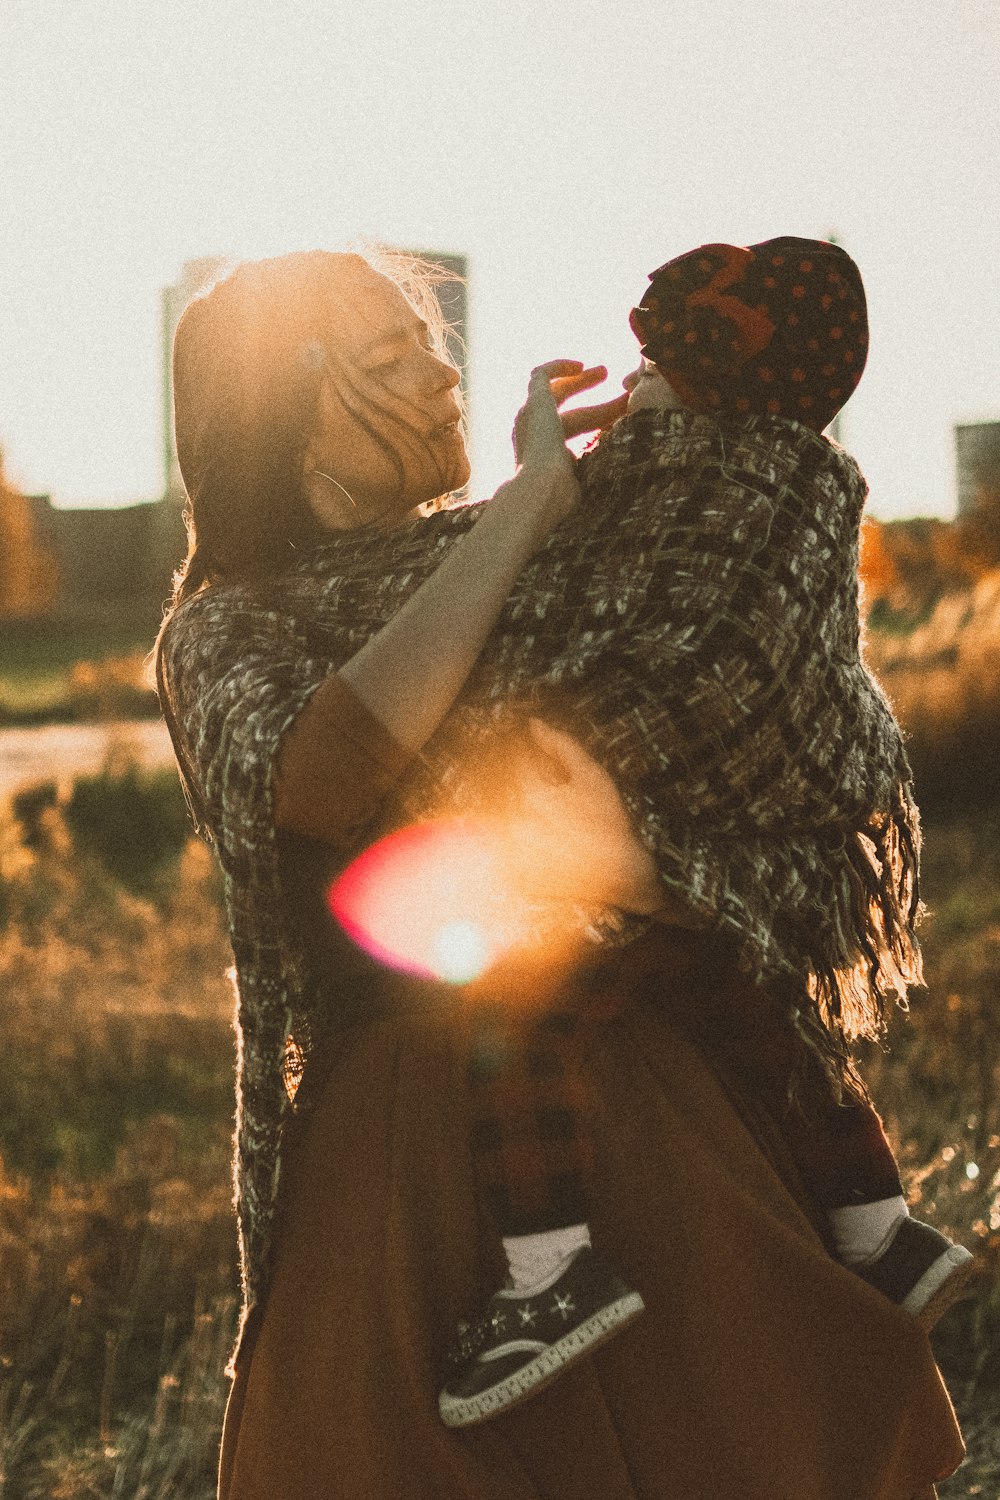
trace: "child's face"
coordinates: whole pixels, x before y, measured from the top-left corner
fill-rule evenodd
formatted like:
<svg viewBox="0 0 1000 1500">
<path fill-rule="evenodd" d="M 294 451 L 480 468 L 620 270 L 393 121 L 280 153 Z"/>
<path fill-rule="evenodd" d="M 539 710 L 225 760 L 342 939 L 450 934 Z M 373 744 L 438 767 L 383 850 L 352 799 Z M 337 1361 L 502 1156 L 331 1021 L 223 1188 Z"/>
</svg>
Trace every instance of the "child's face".
<svg viewBox="0 0 1000 1500">
<path fill-rule="evenodd" d="M 627 411 L 631 412 L 642 408 L 683 409 L 683 404 L 669 383 L 652 362 L 643 357 L 638 367 L 623 379 L 623 387 L 628 393 Z"/>
</svg>

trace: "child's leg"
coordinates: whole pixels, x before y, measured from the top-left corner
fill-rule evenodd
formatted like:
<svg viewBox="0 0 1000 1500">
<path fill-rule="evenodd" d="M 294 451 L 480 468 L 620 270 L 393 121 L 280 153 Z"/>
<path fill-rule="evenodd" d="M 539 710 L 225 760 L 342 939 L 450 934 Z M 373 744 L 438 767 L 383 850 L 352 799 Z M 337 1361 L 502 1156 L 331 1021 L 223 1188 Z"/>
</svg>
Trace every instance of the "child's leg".
<svg viewBox="0 0 1000 1500">
<path fill-rule="evenodd" d="M 904 1308 L 929 1331 L 960 1293 L 973 1266 L 971 1254 L 930 1225 L 910 1217 L 892 1151 L 875 1108 L 858 1091 L 847 1091 L 839 1103 L 818 1062 L 810 1103 L 800 1111 L 785 1109 L 784 1135 L 808 1186 L 827 1214 L 838 1259 L 892 1301 Z"/>
<path fill-rule="evenodd" d="M 877 1258 L 908 1211 L 898 1168 L 879 1115 L 869 1100 L 847 1087 L 838 1103 L 831 1081 L 813 1059 L 813 1077 L 807 1095 L 799 1105 L 785 1106 L 784 1136 L 814 1199 L 828 1216 L 838 1260 L 854 1267 Z"/>
<path fill-rule="evenodd" d="M 526 1287 L 543 1280 L 571 1252 L 590 1242 L 588 1180 L 592 1165 L 589 1102 L 579 1043 L 579 1017 L 568 1011 L 526 1015 L 505 1004 L 480 1008 L 471 1019 L 469 1082 L 472 1111 L 471 1145 L 478 1192 L 501 1234 L 514 1287 Z"/>
<path fill-rule="evenodd" d="M 525 967 L 491 979 L 489 997 L 470 1005 L 469 1080 L 472 1109 L 472 1148 L 478 1190 L 501 1232 L 513 1284 L 523 1287 L 543 1278 L 571 1251 L 589 1242 L 589 1182 L 593 1159 L 590 1088 L 585 1060 L 588 1043 L 597 1028 L 631 1002 L 637 978 L 658 964 L 642 943 L 625 950 L 584 949 L 561 970 Z"/>
<path fill-rule="evenodd" d="M 839 1090 L 823 1063 L 796 1033 L 781 998 L 752 987 L 738 976 L 729 992 L 731 1015 L 718 1029 L 725 1040 L 726 1058 L 778 1127 L 810 1196 L 828 1217 L 838 1259 L 852 1265 L 875 1256 L 907 1208 L 895 1158 L 878 1113 L 860 1088 L 846 1081 Z"/>
<path fill-rule="evenodd" d="M 471 1326 L 462 1328 L 452 1359 L 455 1369 L 439 1395 L 439 1410 L 448 1426 L 466 1425 L 487 1419 L 530 1396 L 641 1313 L 643 1300 L 590 1245 L 588 1182 L 592 1164 L 591 1113 L 585 1058 L 586 1013 L 572 1002 L 584 997 L 571 970 L 564 986 L 527 997 L 529 1009 L 512 995 L 476 996 L 469 1018 L 469 1082 L 472 1119 L 472 1152 L 478 1191 L 501 1232 L 510 1272 L 509 1286 L 497 1290 Z"/>
<path fill-rule="evenodd" d="M 910 1218 L 894 1156 L 878 1114 L 860 1087 L 846 1081 L 841 1096 L 822 1063 L 797 1034 L 789 1018 L 787 999 L 749 985 L 732 965 L 721 964 L 703 987 L 695 1027 L 709 1052 L 714 1051 L 732 1069 L 778 1127 L 808 1191 L 827 1216 L 836 1257 L 930 1328 L 958 1294 L 971 1268 L 971 1255 L 932 1227 Z"/>
</svg>

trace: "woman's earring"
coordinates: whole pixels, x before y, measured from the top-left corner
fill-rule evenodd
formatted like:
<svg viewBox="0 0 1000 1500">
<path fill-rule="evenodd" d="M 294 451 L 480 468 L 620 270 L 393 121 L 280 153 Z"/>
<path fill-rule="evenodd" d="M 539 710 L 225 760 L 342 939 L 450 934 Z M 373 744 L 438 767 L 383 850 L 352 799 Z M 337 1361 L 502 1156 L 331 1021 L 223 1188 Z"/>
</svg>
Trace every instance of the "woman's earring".
<svg viewBox="0 0 1000 1500">
<path fill-rule="evenodd" d="M 353 508 L 356 514 L 360 516 L 360 511 L 356 503 L 351 495 L 342 484 L 327 472 L 315 469 L 310 472 L 326 479 L 332 483 L 346 497 Z"/>
</svg>

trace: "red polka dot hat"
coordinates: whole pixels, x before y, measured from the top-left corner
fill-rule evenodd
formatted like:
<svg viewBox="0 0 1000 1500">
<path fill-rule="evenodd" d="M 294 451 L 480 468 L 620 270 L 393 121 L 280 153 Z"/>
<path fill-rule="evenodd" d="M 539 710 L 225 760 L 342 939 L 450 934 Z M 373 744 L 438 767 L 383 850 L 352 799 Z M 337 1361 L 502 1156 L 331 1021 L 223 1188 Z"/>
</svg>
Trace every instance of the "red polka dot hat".
<svg viewBox="0 0 1000 1500">
<path fill-rule="evenodd" d="M 868 329 L 865 294 L 859 270 L 845 250 L 828 242 L 785 236 L 748 247 L 711 243 L 671 260 L 651 274 L 649 288 L 630 316 L 630 325 L 642 344 L 642 354 L 655 364 L 685 404 L 704 414 L 768 414 L 797 420 L 819 432 L 828 425 L 856 388 L 868 355 Z"/>
</svg>

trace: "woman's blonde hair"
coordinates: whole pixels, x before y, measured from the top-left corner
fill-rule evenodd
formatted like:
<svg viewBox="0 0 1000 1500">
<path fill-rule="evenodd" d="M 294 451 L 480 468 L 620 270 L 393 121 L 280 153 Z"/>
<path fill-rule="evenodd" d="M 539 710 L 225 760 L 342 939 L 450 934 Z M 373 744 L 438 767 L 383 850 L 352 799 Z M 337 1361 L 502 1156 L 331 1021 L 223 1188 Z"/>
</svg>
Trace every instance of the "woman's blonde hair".
<svg viewBox="0 0 1000 1500">
<path fill-rule="evenodd" d="M 257 579 L 287 570 L 301 547 L 330 539 L 316 523 L 301 491 L 302 458 L 315 421 L 321 384 L 331 376 L 355 417 L 403 475 L 401 463 L 378 422 L 381 388 L 377 379 L 353 367 L 336 345 L 333 309 L 350 280 L 376 270 L 394 280 L 427 323 L 436 352 L 447 358 L 448 331 L 434 287 L 452 277 L 443 268 L 421 259 L 374 246 L 366 256 L 322 251 L 298 252 L 265 260 L 244 262 L 189 304 L 178 324 L 173 347 L 174 421 L 178 458 L 186 493 L 187 556 L 174 580 L 173 606 L 210 581 Z M 408 440 L 422 441 L 416 433 L 406 432 Z"/>
<path fill-rule="evenodd" d="M 262 581 L 289 570 L 303 549 L 331 540 L 308 506 L 302 487 L 302 464 L 324 380 L 331 379 L 357 421 L 403 477 L 403 464 L 384 432 L 394 424 L 402 439 L 426 446 L 425 440 L 393 410 L 385 423 L 384 390 L 377 376 L 356 368 L 337 346 L 335 308 L 353 280 L 377 271 L 394 281 L 427 324 L 435 352 L 447 359 L 449 332 L 434 287 L 459 278 L 434 263 L 379 247 L 366 247 L 366 255 L 321 251 L 297 252 L 269 259 L 243 262 L 188 304 L 178 324 L 173 345 L 174 423 L 178 460 L 186 492 L 187 555 L 174 577 L 172 595 L 155 647 L 157 687 L 176 747 L 178 742 L 162 666 L 162 637 L 173 610 L 205 586 L 226 581 Z"/>
</svg>

